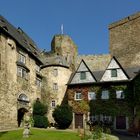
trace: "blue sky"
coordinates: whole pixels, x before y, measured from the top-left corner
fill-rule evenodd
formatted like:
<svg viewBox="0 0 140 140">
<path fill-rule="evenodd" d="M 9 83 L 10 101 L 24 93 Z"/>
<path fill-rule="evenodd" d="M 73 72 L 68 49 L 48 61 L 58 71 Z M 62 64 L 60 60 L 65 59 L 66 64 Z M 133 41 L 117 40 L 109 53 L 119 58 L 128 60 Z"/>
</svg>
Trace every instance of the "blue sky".
<svg viewBox="0 0 140 140">
<path fill-rule="evenodd" d="M 64 33 L 70 36 L 78 47 L 79 54 L 103 54 L 109 52 L 109 36 L 108 25 L 111 23 L 121 19 L 137 12 L 140 11 L 140 0 L 0 0 L 0 14 L 3 16 L 15 26 L 20 27 L 32 38 L 41 49 L 46 49 L 48 52 L 50 49 L 50 44 L 52 39 L 55 34 L 60 34 L 61 32 L 60 27 L 62 23 L 64 26 Z"/>
</svg>

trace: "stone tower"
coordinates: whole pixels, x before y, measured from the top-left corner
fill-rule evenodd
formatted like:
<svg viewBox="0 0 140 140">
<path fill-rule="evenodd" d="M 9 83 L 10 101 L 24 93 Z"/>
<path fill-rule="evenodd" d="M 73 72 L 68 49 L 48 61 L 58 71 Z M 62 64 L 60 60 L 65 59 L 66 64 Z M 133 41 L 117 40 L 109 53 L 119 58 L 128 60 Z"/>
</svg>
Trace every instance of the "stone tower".
<svg viewBox="0 0 140 140">
<path fill-rule="evenodd" d="M 64 35 L 60 34 L 62 35 L 55 35 L 53 38 L 52 43 L 51 41 L 51 46 L 52 52 L 56 54 L 57 55 L 63 56 L 65 59 L 67 63 L 70 67 L 71 69 L 75 69 L 75 61 L 78 53 L 77 51 L 77 47 L 72 40 L 68 35 Z"/>
<path fill-rule="evenodd" d="M 114 55 L 122 65 L 124 67 L 132 67 L 139 66 L 140 64 L 140 28 L 140 12 L 133 15 L 127 17 L 117 22 L 110 24 L 109 28 L 110 34 L 110 53 L 113 57 Z"/>
<path fill-rule="evenodd" d="M 66 35 L 55 35 L 52 40 L 51 47 L 51 52 L 46 52 L 43 54 L 44 58 L 44 65 L 42 66 L 42 70 L 41 70 L 44 76 L 46 77 L 47 81 L 46 80 L 47 84 L 46 90 L 47 88 L 46 94 L 48 97 L 49 98 L 48 103 L 48 118 L 51 123 L 54 123 L 53 116 L 52 118 L 52 113 L 54 109 L 57 105 L 61 105 L 62 102 L 64 98 L 67 87 L 67 84 L 71 75 L 72 71 L 75 70 L 75 61 L 77 57 L 77 48 L 76 46 L 70 37 Z"/>
</svg>

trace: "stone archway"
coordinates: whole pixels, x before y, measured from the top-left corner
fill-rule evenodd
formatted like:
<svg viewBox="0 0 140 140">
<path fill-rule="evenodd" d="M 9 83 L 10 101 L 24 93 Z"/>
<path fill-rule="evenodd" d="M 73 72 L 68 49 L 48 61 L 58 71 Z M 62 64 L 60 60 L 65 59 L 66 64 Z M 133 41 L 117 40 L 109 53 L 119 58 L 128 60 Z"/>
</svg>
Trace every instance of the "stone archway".
<svg viewBox="0 0 140 140">
<path fill-rule="evenodd" d="M 18 127 L 20 127 L 22 122 L 24 119 L 25 114 L 28 112 L 30 107 L 29 106 L 29 101 L 28 97 L 24 94 L 22 94 L 24 93 L 20 94 L 17 100 L 18 100 L 18 104 L 16 105 L 18 106 L 17 111 L 17 119 Z"/>
<path fill-rule="evenodd" d="M 19 108 L 21 109 L 18 109 L 17 122 L 18 120 L 18 127 L 22 126 L 21 125 L 21 123 L 24 119 L 24 116 L 27 111 L 28 113 L 28 110 L 24 108 Z"/>
</svg>

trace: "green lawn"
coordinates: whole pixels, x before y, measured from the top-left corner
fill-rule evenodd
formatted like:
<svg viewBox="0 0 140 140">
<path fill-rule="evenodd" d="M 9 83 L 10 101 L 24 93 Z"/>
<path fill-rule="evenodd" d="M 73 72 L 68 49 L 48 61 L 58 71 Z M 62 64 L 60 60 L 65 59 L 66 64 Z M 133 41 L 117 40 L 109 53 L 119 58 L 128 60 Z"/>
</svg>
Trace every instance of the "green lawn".
<svg viewBox="0 0 140 140">
<path fill-rule="evenodd" d="M 80 140 L 79 135 L 78 137 L 77 133 L 71 132 L 62 131 L 46 130 L 35 129 L 31 129 L 31 136 L 30 134 L 29 138 L 23 138 L 22 135 L 23 130 L 10 131 L 6 132 L 0 132 L 0 140 L 26 140 L 24 139 L 29 140 Z"/>
</svg>

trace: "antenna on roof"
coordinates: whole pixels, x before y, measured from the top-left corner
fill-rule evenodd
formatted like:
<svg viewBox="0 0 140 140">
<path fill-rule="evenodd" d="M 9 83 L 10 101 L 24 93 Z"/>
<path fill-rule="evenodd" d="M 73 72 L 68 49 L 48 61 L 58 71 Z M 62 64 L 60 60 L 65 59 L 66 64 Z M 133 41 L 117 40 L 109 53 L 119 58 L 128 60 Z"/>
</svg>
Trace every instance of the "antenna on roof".
<svg viewBox="0 0 140 140">
<path fill-rule="evenodd" d="M 61 26 L 61 34 L 65 34 L 62 32 L 64 32 L 64 28 L 62 23 Z"/>
</svg>

